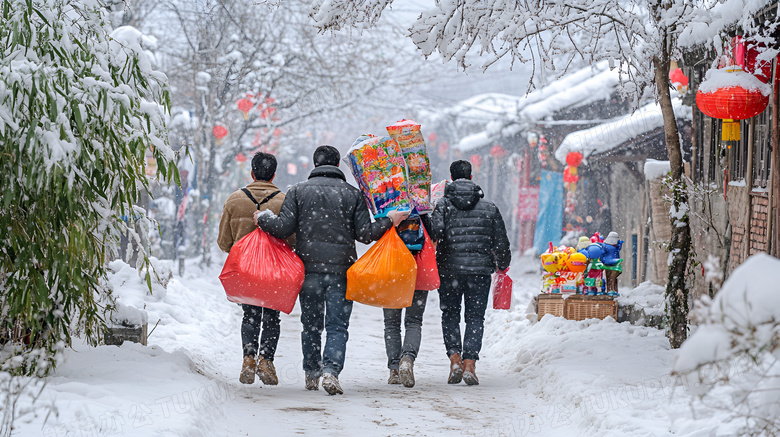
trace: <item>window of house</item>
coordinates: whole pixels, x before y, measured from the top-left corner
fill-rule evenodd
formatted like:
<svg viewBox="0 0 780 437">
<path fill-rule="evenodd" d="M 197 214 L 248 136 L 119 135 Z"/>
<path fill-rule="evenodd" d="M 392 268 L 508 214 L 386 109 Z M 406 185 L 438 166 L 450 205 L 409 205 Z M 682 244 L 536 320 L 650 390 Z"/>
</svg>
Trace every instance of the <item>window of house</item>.
<svg viewBox="0 0 780 437">
<path fill-rule="evenodd" d="M 753 187 L 767 188 L 770 176 L 771 156 L 772 149 L 771 144 L 771 136 L 772 114 L 771 107 L 755 117 L 754 124 L 753 176 Z"/>
<path fill-rule="evenodd" d="M 740 181 L 744 180 L 747 166 L 748 132 L 750 120 L 740 120 L 740 128 L 741 138 L 737 141 L 731 141 L 725 142 L 729 159 L 729 181 Z M 722 122 L 718 123 L 722 130 Z"/>
</svg>

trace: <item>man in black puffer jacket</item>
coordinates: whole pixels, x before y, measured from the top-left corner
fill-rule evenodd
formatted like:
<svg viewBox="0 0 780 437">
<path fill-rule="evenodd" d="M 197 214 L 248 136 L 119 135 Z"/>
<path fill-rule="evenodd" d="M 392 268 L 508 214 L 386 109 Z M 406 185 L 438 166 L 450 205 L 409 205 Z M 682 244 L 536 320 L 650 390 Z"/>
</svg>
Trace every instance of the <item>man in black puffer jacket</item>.
<svg viewBox="0 0 780 437">
<path fill-rule="evenodd" d="M 470 385 L 479 384 L 474 368 L 481 348 L 484 328 L 484 319 L 491 283 L 491 274 L 497 271 L 504 271 L 508 269 L 511 259 L 510 245 L 501 213 L 493 203 L 483 199 L 484 195 L 480 187 L 471 181 L 471 166 L 469 162 L 460 160 L 452 163 L 450 169 L 453 182 L 447 185 L 444 196 L 437 204 L 431 218 L 431 238 L 437 241 L 437 263 L 441 280 L 439 291 L 444 343 L 451 362 L 448 383 L 456 384 L 463 380 Z M 466 328 L 465 335 L 461 341 L 460 318 L 461 303 L 465 301 L 465 316 Z"/>
<path fill-rule="evenodd" d="M 361 191 L 347 183 L 344 174 L 338 168 L 340 157 L 338 150 L 331 146 L 319 146 L 314 154 L 314 168 L 307 181 L 294 185 L 287 193 L 278 216 L 259 213 L 255 215 L 258 226 L 273 236 L 281 239 L 296 234 L 296 252 L 303 262 L 305 269 L 305 279 L 299 298 L 301 308 L 303 363 L 307 390 L 317 390 L 321 375 L 323 388 L 331 395 L 344 393 L 337 378 L 344 365 L 349 322 L 353 302 L 346 299 L 346 271 L 357 259 L 355 240 L 368 244 L 381 238 L 393 225 L 397 225 L 410 214 L 394 211 L 372 223 L 364 196 Z M 323 327 L 327 331 L 324 352 L 321 347 Z"/>
</svg>

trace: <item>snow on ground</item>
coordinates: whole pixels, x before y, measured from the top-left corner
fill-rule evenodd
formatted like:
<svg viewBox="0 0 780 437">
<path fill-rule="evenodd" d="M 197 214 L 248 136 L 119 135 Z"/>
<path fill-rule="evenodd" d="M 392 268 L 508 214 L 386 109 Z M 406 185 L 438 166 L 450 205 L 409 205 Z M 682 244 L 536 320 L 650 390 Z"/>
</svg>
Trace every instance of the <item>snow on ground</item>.
<svg viewBox="0 0 780 437">
<path fill-rule="evenodd" d="M 241 361 L 239 306 L 227 302 L 217 278 L 223 259 L 217 259 L 213 267 L 199 270 L 195 260 L 188 262 L 185 277 L 170 280 L 165 298 L 147 296 L 145 302 L 150 328 L 159 320 L 146 348 L 136 344 L 93 348 L 76 344 L 45 388 L 40 405 L 54 401 L 60 411 L 43 425 L 43 414 L 25 416 L 17 425 L 16 436 L 238 436 L 310 434 L 323 435 L 399 435 L 430 436 L 458 433 L 467 435 L 632 436 L 681 435 L 716 435 L 717 421 L 689 418 L 689 397 L 681 388 L 674 390 L 669 374 L 674 355 L 661 331 L 608 320 L 575 322 L 549 316 L 532 325 L 523 312 L 540 285 L 533 258 L 520 258 L 510 271 L 515 283 L 512 311 L 487 310 L 484 348 L 477 368 L 481 386 L 446 385 L 448 361 L 442 344 L 437 292 L 430 292 L 424 323 L 422 346 L 415 367 L 417 385 L 412 389 L 388 385 L 381 309 L 355 304 L 352 318 L 346 364 L 340 379 L 346 395 L 333 397 L 305 390 L 301 365 L 299 309 L 282 316 L 282 334 L 275 362 L 280 381 L 279 387 L 264 387 L 259 381 L 248 387 L 237 382 Z M 133 281 L 125 281 L 126 287 L 137 287 Z"/>
</svg>

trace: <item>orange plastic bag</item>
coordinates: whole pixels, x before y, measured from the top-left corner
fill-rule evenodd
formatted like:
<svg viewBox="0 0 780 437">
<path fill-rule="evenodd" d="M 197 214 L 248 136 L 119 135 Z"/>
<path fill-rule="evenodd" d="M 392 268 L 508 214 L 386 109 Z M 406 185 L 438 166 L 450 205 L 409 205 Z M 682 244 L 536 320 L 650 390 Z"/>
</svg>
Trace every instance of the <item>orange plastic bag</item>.
<svg viewBox="0 0 780 437">
<path fill-rule="evenodd" d="M 288 314 L 292 311 L 304 281 L 304 266 L 300 259 L 284 241 L 271 236 L 258 228 L 237 241 L 231 249 L 219 278 L 225 290 L 229 301 L 282 311 Z"/>
<path fill-rule="evenodd" d="M 414 257 L 417 264 L 417 276 L 415 290 L 423 290 L 427 291 L 439 289 L 440 284 L 440 279 L 437 266 L 434 246 L 430 238 L 424 228 L 423 229 L 425 239 L 422 250 Z"/>
<path fill-rule="evenodd" d="M 417 272 L 417 265 L 414 258 L 404 244 L 393 227 L 354 264 L 347 270 L 347 286 L 346 299 L 372 306 L 394 309 L 408 308 L 412 303 L 415 287 Z"/>
</svg>

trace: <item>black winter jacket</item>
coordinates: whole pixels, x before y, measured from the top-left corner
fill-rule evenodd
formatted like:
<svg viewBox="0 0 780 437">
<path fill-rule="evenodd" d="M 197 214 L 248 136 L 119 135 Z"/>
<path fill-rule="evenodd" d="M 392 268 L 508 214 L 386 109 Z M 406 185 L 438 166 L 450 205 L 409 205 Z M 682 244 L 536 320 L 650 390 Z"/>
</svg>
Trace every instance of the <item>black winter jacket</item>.
<svg viewBox="0 0 780 437">
<path fill-rule="evenodd" d="M 303 262 L 306 273 L 330 273 L 344 275 L 349 267 L 357 260 L 355 240 L 367 244 L 380 238 L 392 227 L 392 221 L 388 218 L 381 218 L 372 223 L 364 196 L 361 191 L 347 183 L 344 175 L 337 167 L 324 165 L 313 169 L 308 180 L 292 186 L 287 193 L 278 216 L 262 215 L 258 217 L 258 226 L 273 236 L 279 238 L 285 238 L 295 233 L 297 241 L 295 251 Z"/>
<path fill-rule="evenodd" d="M 490 275 L 496 271 L 508 268 L 511 260 L 510 246 L 503 219 L 499 210 L 492 202 L 482 199 L 484 195 L 480 187 L 468 179 L 459 179 L 447 185 L 444 196 L 437 204 L 431 218 L 431 239 L 438 241 L 437 252 L 437 262 L 440 275 L 452 275 L 467 274 Z"/>
</svg>

